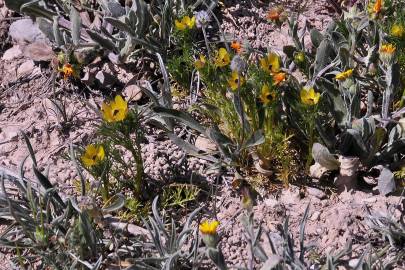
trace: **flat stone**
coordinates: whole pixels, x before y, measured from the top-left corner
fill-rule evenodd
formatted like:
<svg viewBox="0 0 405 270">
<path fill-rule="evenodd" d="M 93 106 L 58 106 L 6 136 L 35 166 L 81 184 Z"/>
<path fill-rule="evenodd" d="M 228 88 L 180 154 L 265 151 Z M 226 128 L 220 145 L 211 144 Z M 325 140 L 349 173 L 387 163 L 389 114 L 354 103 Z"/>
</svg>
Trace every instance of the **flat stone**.
<svg viewBox="0 0 405 270">
<path fill-rule="evenodd" d="M 16 21 L 11 24 L 9 30 L 9 35 L 11 36 L 12 40 L 18 44 L 26 44 L 33 43 L 36 41 L 41 41 L 48 42 L 48 40 L 44 34 L 41 31 L 36 23 L 35 23 L 30 19 L 22 19 L 17 21 Z"/>
<path fill-rule="evenodd" d="M 17 70 L 17 75 L 20 76 L 27 75 L 33 72 L 35 67 L 35 65 L 33 61 L 32 60 L 28 60 L 20 65 Z"/>
<path fill-rule="evenodd" d="M 11 48 L 5 51 L 3 55 L 2 60 L 9 61 L 19 57 L 22 55 L 22 52 L 19 45 L 16 45 Z"/>
<path fill-rule="evenodd" d="M 199 149 L 207 152 L 216 151 L 217 149 L 216 145 L 213 142 L 207 138 L 200 136 L 196 137 L 195 146 Z"/>
<path fill-rule="evenodd" d="M 131 85 L 127 85 L 123 91 L 123 93 L 129 100 L 136 101 L 140 100 L 142 97 L 142 91 L 138 85 L 134 84 L 129 84 Z"/>
</svg>

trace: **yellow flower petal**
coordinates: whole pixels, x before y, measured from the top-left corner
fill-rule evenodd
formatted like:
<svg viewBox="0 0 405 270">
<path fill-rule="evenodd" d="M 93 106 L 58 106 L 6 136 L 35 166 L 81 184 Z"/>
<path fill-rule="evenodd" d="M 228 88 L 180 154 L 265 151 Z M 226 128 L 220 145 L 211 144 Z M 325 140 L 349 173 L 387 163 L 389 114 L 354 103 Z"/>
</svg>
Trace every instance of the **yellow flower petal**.
<svg viewBox="0 0 405 270">
<path fill-rule="evenodd" d="M 238 87 L 241 87 L 245 82 L 245 81 L 244 77 L 237 73 L 239 72 L 232 72 L 231 77 L 228 81 L 228 83 L 231 89 L 234 91 L 238 89 Z"/>
<path fill-rule="evenodd" d="M 213 235 L 217 233 L 217 227 L 218 227 L 220 223 L 216 220 L 212 221 L 210 221 L 207 220 L 202 223 L 201 223 L 199 227 L 200 231 L 202 234 L 206 234 Z"/>
<path fill-rule="evenodd" d="M 105 152 L 103 146 L 99 145 L 99 146 L 93 144 L 89 144 L 91 145 L 86 146 L 84 153 L 81 157 L 81 160 L 85 167 L 91 167 L 98 164 L 105 159 Z"/>
<path fill-rule="evenodd" d="M 399 24 L 394 24 L 391 28 L 391 35 L 398 38 L 402 38 L 404 36 L 405 32 L 405 27 L 403 25 Z"/>
<path fill-rule="evenodd" d="M 353 70 L 351 69 L 349 69 L 345 71 L 340 73 L 336 74 L 335 78 L 338 80 L 342 81 L 347 79 L 348 78 L 352 76 L 353 72 Z"/>
<path fill-rule="evenodd" d="M 315 92 L 314 88 L 309 88 L 311 89 L 305 88 L 303 88 L 300 93 L 300 95 L 302 103 L 306 104 L 307 105 L 316 105 L 319 101 L 320 97 L 320 93 Z"/>
<path fill-rule="evenodd" d="M 126 117 L 128 112 L 128 108 L 127 101 L 126 101 L 119 95 L 117 95 L 114 100 L 109 103 L 103 102 L 102 107 L 102 109 L 103 119 L 108 122 L 114 122 L 123 121 Z"/>
<path fill-rule="evenodd" d="M 197 69 L 201 69 L 205 66 L 206 62 L 206 59 L 204 55 L 202 54 L 198 57 L 200 58 L 196 60 L 194 64 L 196 68 Z"/>
<path fill-rule="evenodd" d="M 230 56 L 225 48 L 221 48 L 217 51 L 216 56 L 214 61 L 214 65 L 217 67 L 222 67 L 227 66 L 230 62 Z"/>
<path fill-rule="evenodd" d="M 175 20 L 175 26 L 177 30 L 182 31 L 186 29 L 186 25 L 181 22 L 177 20 Z"/>
<path fill-rule="evenodd" d="M 261 102 L 265 105 L 267 105 L 275 101 L 276 97 L 276 93 L 270 89 L 269 85 L 265 84 L 262 87 L 260 96 L 259 97 Z"/>
<path fill-rule="evenodd" d="M 270 74 L 279 72 L 280 70 L 280 59 L 278 55 L 274 53 L 270 53 L 270 54 L 260 59 L 260 64 L 262 69 L 265 71 Z"/>
</svg>

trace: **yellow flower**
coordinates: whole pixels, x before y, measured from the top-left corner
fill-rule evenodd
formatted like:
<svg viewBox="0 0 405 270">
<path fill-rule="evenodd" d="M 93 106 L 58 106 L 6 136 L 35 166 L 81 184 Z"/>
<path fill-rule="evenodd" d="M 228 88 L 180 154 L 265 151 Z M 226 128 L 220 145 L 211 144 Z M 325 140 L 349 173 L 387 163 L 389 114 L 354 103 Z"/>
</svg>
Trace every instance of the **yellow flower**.
<svg viewBox="0 0 405 270">
<path fill-rule="evenodd" d="M 199 59 L 197 59 L 194 63 L 196 69 L 201 69 L 205 66 L 206 62 L 206 59 L 204 55 L 202 54 L 200 54 Z"/>
<path fill-rule="evenodd" d="M 315 92 L 314 88 L 307 89 L 309 88 L 303 88 L 300 93 L 300 95 L 302 103 L 303 103 L 307 105 L 316 105 L 319 101 L 320 97 L 320 93 Z"/>
<path fill-rule="evenodd" d="M 340 81 L 346 80 L 348 78 L 352 76 L 353 70 L 351 69 L 349 69 L 345 71 L 340 73 L 336 74 L 335 78 Z"/>
<path fill-rule="evenodd" d="M 396 51 L 396 47 L 392 44 L 383 44 L 380 48 L 379 53 L 380 51 L 380 58 L 383 63 L 388 64 L 393 60 L 394 54 Z"/>
<path fill-rule="evenodd" d="M 98 164 L 105 159 L 105 154 L 104 149 L 102 145 L 97 146 L 93 144 L 89 144 L 91 145 L 86 146 L 84 154 L 81 156 L 81 160 L 85 167 L 91 167 Z"/>
<path fill-rule="evenodd" d="M 276 93 L 270 89 L 269 85 L 265 84 L 262 87 L 260 96 L 259 97 L 261 101 L 264 105 L 267 105 L 275 101 L 276 97 Z"/>
<path fill-rule="evenodd" d="M 126 101 L 119 95 L 117 95 L 113 101 L 109 102 L 110 103 L 103 102 L 102 107 L 102 109 L 103 119 L 108 122 L 116 122 L 124 120 L 126 118 L 128 111 L 128 106 Z"/>
<path fill-rule="evenodd" d="M 286 79 L 286 73 L 282 72 L 278 72 L 280 73 L 277 73 L 272 76 L 273 78 L 273 84 L 276 85 L 280 84 L 282 82 Z"/>
<path fill-rule="evenodd" d="M 190 18 L 189 16 L 185 16 L 180 20 L 182 21 L 176 20 L 175 21 L 175 26 L 177 30 L 182 31 L 187 30 L 185 29 L 190 29 L 194 28 L 196 21 L 196 20 L 195 16 L 194 16 Z"/>
<path fill-rule="evenodd" d="M 225 48 L 221 48 L 217 51 L 216 56 L 214 61 L 214 65 L 217 67 L 223 67 L 229 64 L 230 62 L 230 57 L 226 49 Z"/>
<path fill-rule="evenodd" d="M 64 76 L 64 78 L 65 80 L 74 75 L 74 69 L 72 65 L 68 63 L 64 64 L 63 66 L 60 70 L 60 71 Z"/>
<path fill-rule="evenodd" d="M 403 37 L 405 33 L 405 29 L 403 25 L 401 24 L 398 23 L 394 24 L 391 28 L 391 35 L 398 38 L 402 38 Z"/>
<path fill-rule="evenodd" d="M 245 81 L 244 77 L 238 74 L 238 72 L 234 71 L 233 73 L 232 71 L 231 77 L 228 81 L 228 83 L 231 89 L 234 91 L 243 85 Z"/>
<path fill-rule="evenodd" d="M 305 60 L 305 53 L 303 52 L 298 52 L 294 54 L 294 61 L 297 63 L 303 63 Z"/>
<path fill-rule="evenodd" d="M 199 228 L 201 233 L 204 234 L 215 235 L 217 231 L 216 230 L 220 223 L 216 220 L 211 221 L 205 220 L 204 222 L 200 224 Z"/>
<path fill-rule="evenodd" d="M 278 55 L 274 53 L 270 53 L 269 55 L 260 59 L 260 64 L 262 69 L 270 74 L 272 73 L 276 73 L 280 71 L 280 59 Z"/>
</svg>

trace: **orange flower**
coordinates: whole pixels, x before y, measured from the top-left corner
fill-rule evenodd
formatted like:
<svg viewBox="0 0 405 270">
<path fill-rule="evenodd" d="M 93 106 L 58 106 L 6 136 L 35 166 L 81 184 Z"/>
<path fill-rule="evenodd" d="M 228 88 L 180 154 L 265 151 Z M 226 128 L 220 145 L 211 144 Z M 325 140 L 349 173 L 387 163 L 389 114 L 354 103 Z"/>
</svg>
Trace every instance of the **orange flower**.
<svg viewBox="0 0 405 270">
<path fill-rule="evenodd" d="M 68 63 L 66 64 L 64 64 L 64 65 L 60 71 L 63 73 L 64 77 L 65 80 L 72 76 L 74 74 L 74 70 L 72 65 Z"/>
<path fill-rule="evenodd" d="M 286 79 L 286 73 L 282 72 L 278 72 L 280 73 L 277 73 L 273 75 L 273 79 L 274 83 L 272 84 L 276 85 L 280 84 L 282 82 Z"/>
<path fill-rule="evenodd" d="M 231 48 L 234 49 L 237 54 L 240 54 L 242 50 L 242 47 L 240 43 L 236 41 L 233 41 L 231 44 Z"/>
<path fill-rule="evenodd" d="M 271 9 L 270 9 L 267 14 L 267 19 L 270 21 L 276 22 L 280 20 L 281 14 L 283 11 L 284 10 L 280 7 L 276 7 Z"/>
<path fill-rule="evenodd" d="M 382 5 L 382 0 L 376 0 L 376 2 L 373 7 L 373 12 L 377 14 L 381 11 Z"/>
</svg>

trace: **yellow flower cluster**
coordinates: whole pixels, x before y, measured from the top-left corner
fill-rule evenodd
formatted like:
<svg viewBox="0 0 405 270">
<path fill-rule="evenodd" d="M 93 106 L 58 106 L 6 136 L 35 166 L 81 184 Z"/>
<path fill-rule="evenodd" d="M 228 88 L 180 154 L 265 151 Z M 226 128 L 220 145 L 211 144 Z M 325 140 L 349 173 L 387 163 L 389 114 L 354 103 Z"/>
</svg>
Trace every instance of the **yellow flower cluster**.
<svg viewBox="0 0 405 270">
<path fill-rule="evenodd" d="M 397 23 L 393 25 L 392 24 L 391 30 L 390 32 L 393 37 L 401 38 L 404 37 L 405 31 L 405 27 L 401 24 Z"/>
<path fill-rule="evenodd" d="M 312 106 L 317 104 L 319 101 L 320 97 L 320 93 L 315 92 L 314 88 L 310 87 L 312 88 L 303 88 L 300 93 L 301 100 L 304 104 Z"/>
<path fill-rule="evenodd" d="M 103 146 L 99 145 L 89 144 L 91 145 L 86 146 L 84 154 L 81 156 L 81 160 L 84 165 L 84 166 L 89 168 L 98 164 L 105 159 L 105 152 Z"/>
<path fill-rule="evenodd" d="M 185 16 L 179 20 L 175 20 L 175 26 L 177 30 L 182 31 L 189 29 L 193 29 L 195 25 L 196 21 L 196 20 L 195 16 L 194 16 L 190 18 L 189 16 Z"/>
<path fill-rule="evenodd" d="M 335 78 L 337 79 L 335 80 L 343 81 L 351 77 L 353 73 L 353 70 L 351 69 L 349 69 L 345 71 L 340 73 L 336 74 Z"/>
<path fill-rule="evenodd" d="M 219 225 L 220 224 L 219 221 L 215 220 L 212 221 L 206 220 L 205 221 L 201 223 L 199 227 L 200 231 L 202 234 L 215 235 L 217 232 L 217 228 Z"/>
<path fill-rule="evenodd" d="M 128 108 L 127 101 L 125 101 L 122 97 L 118 95 L 113 101 L 107 103 L 103 101 L 102 107 L 102 111 L 103 119 L 107 122 L 116 122 L 123 121 L 126 117 L 128 112 Z"/>
</svg>

